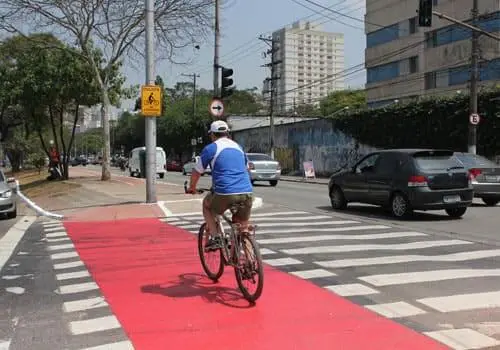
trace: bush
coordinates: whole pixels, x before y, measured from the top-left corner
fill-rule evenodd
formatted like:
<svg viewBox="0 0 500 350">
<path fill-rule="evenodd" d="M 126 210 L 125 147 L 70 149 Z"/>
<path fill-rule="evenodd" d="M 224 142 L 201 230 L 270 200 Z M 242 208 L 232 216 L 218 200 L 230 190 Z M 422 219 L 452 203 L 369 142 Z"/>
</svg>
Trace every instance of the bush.
<svg viewBox="0 0 500 350">
<path fill-rule="evenodd" d="M 459 96 L 454 98 L 428 99 L 415 103 L 403 105 L 391 105 L 390 107 L 357 111 L 333 119 L 334 126 L 363 143 L 379 148 L 445 148 L 460 151 L 467 151 L 468 128 L 469 122 L 469 96 Z M 481 93 L 478 103 L 481 119 L 477 129 L 477 152 L 490 157 L 500 153 L 500 144 L 498 136 L 500 129 L 500 101 L 494 101 L 493 98 L 500 98 L 500 90 L 497 89 Z"/>
</svg>

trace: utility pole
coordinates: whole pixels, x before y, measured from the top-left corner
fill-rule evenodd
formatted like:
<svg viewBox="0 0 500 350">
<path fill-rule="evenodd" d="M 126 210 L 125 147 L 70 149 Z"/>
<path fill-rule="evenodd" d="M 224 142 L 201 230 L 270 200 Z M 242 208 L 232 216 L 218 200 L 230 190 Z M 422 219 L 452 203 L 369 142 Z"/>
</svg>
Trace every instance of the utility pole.
<svg viewBox="0 0 500 350">
<path fill-rule="evenodd" d="M 470 111 L 469 115 L 478 114 L 478 99 L 479 61 L 479 39 L 480 33 L 477 31 L 472 31 L 471 67 L 470 88 Z M 477 126 L 469 122 L 468 145 L 468 152 L 476 155 L 477 135 Z M 472 16 L 473 26 L 478 19 L 478 0 L 473 0 L 473 5 L 471 13 Z"/>
<path fill-rule="evenodd" d="M 280 79 L 276 72 L 275 67 L 283 61 L 275 59 L 275 53 L 279 50 L 276 46 L 278 40 L 271 38 L 266 38 L 262 36 L 258 38 L 268 44 L 272 47 L 265 53 L 265 56 L 271 55 L 271 62 L 267 64 L 263 65 L 263 67 L 270 67 L 271 71 L 271 77 L 266 79 L 270 84 L 270 89 L 266 92 L 270 92 L 270 103 L 269 116 L 270 120 L 269 133 L 269 152 L 271 157 L 274 158 L 274 109 L 276 89 L 275 81 Z"/>
<path fill-rule="evenodd" d="M 191 77 L 193 78 L 193 83 L 192 102 L 192 112 L 193 120 L 195 120 L 196 114 L 196 78 L 201 76 L 198 74 L 195 73 L 191 74 L 181 74 L 182 76 Z M 196 144 L 192 142 L 193 152 L 193 159 L 195 156 Z"/>
<path fill-rule="evenodd" d="M 157 201 L 156 194 L 156 117 L 146 117 L 145 124 L 146 170 L 146 203 L 154 203 Z M 154 0 L 145 0 L 146 12 L 145 30 L 146 42 L 146 85 L 155 85 L 154 68 Z"/>
<path fill-rule="evenodd" d="M 219 88 L 219 55 L 220 41 L 219 12 L 219 0 L 215 0 L 215 24 L 214 31 L 215 35 L 214 40 L 214 58 L 213 75 L 213 79 L 214 97 L 220 97 L 218 92 Z"/>
</svg>

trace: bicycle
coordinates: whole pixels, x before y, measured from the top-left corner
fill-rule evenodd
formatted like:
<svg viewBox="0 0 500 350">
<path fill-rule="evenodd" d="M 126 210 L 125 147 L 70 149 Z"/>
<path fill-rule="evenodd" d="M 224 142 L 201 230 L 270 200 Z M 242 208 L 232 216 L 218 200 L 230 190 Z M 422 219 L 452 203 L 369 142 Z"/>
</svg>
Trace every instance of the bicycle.
<svg viewBox="0 0 500 350">
<path fill-rule="evenodd" d="M 251 303 L 254 303 L 261 296 L 263 288 L 264 277 L 261 253 L 255 238 L 256 226 L 249 223 L 247 230 L 242 231 L 240 224 L 236 223 L 224 213 L 216 216 L 216 223 L 218 228 L 216 236 L 212 238 L 214 241 L 213 245 L 207 248 L 205 240 L 206 236 L 206 223 L 204 222 L 200 227 L 198 234 L 198 251 L 203 269 L 206 274 L 212 281 L 217 282 L 222 275 L 224 271 L 225 266 L 231 266 L 234 268 L 237 284 L 245 299 Z M 218 256 L 220 260 L 217 267 L 213 270 L 208 266 L 205 253 L 212 253 Z M 257 284 L 255 292 L 252 294 L 243 282 L 250 279 L 253 284 Z M 241 205 L 233 205 L 229 210 L 233 216 L 238 210 Z M 229 225 L 231 229 L 229 233 L 225 231 L 221 218 Z M 201 194 L 212 189 L 198 189 L 197 193 Z M 188 193 L 187 184 L 185 180 L 184 187 L 185 193 Z M 255 276 L 258 276 L 258 282 L 255 281 Z"/>
</svg>

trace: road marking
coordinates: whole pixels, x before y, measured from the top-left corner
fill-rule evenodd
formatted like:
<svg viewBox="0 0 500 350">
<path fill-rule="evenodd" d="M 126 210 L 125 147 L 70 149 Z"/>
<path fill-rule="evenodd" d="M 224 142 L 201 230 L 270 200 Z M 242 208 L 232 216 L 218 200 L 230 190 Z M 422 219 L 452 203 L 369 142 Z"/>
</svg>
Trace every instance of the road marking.
<svg viewBox="0 0 500 350">
<path fill-rule="evenodd" d="M 369 305 L 364 306 L 372 311 L 373 311 L 385 317 L 390 318 L 396 318 L 413 316 L 426 313 L 425 311 L 405 302 L 396 302 L 392 303 L 381 304 Z"/>
<path fill-rule="evenodd" d="M 455 350 L 462 350 L 477 349 L 495 346 L 500 344 L 500 341 L 480 333 L 474 330 L 466 328 L 460 329 L 451 329 L 428 332 L 424 332 L 424 334 L 446 345 Z"/>
<path fill-rule="evenodd" d="M 296 276 L 304 279 L 319 278 L 325 277 L 336 276 L 336 274 L 326 270 L 322 269 L 315 269 L 311 270 L 306 270 L 291 272 L 290 273 Z"/>
<path fill-rule="evenodd" d="M 347 297 L 348 296 L 355 296 L 364 295 L 379 294 L 379 291 L 376 290 L 364 285 L 357 283 L 350 284 L 338 285 L 334 285 L 323 287 L 341 296 Z"/>
<path fill-rule="evenodd" d="M 8 287 L 4 289 L 7 290 L 5 291 L 15 294 L 20 295 L 24 294 L 25 290 L 25 288 L 19 287 Z"/>
<path fill-rule="evenodd" d="M 410 237 L 427 236 L 426 234 L 418 232 L 408 231 L 410 232 L 394 232 L 375 234 L 347 235 L 328 235 L 306 236 L 290 237 L 267 239 L 263 239 L 257 241 L 261 244 L 278 244 L 289 243 L 308 242 L 312 242 L 332 240 L 370 240 L 392 238 Z"/>
<path fill-rule="evenodd" d="M 472 244 L 472 242 L 457 240 L 438 240 L 434 241 L 425 241 L 396 244 L 368 244 L 350 245 L 328 246 L 324 246 L 300 248 L 282 250 L 283 253 L 291 255 L 315 254 L 322 253 L 331 253 L 352 252 L 359 251 L 382 250 L 386 250 L 390 251 L 399 250 L 422 249 L 427 248 L 466 244 Z"/>
<path fill-rule="evenodd" d="M 44 231 L 47 233 L 51 233 L 60 231 L 64 231 L 65 230 L 64 226 L 60 225 L 62 226 L 52 227 L 48 227 L 44 228 Z"/>
<path fill-rule="evenodd" d="M 60 286 L 58 290 L 60 294 L 70 294 L 83 292 L 95 290 L 99 288 L 97 284 L 93 282 L 88 282 L 84 283 L 75 284 Z"/>
<path fill-rule="evenodd" d="M 279 258 L 275 259 L 267 259 L 263 260 L 263 262 L 269 265 L 274 266 L 279 266 L 294 265 L 303 264 L 303 262 L 299 260 L 291 258 Z"/>
<path fill-rule="evenodd" d="M 48 222 L 42 223 L 44 229 L 56 227 L 63 227 L 63 224 L 61 222 L 57 221 L 53 222 Z"/>
<path fill-rule="evenodd" d="M 168 218 L 164 218 L 160 219 L 160 221 L 167 222 L 175 222 L 180 220 L 180 218 L 178 217 L 166 217 Z"/>
<path fill-rule="evenodd" d="M 261 255 L 265 255 L 276 254 L 276 252 L 270 249 L 266 248 L 260 248 L 260 251 Z"/>
<path fill-rule="evenodd" d="M 177 227 L 182 229 L 189 230 L 198 228 L 198 229 L 200 228 L 200 224 L 188 224 L 186 225 L 174 225 Z"/>
<path fill-rule="evenodd" d="M 171 214 L 173 213 L 169 210 L 165 204 L 165 201 L 158 201 L 157 204 L 160 209 L 160 211 L 161 209 L 166 217 L 173 215 Z"/>
<path fill-rule="evenodd" d="M 428 282 L 467 278 L 488 277 L 495 277 L 500 276 L 500 269 L 445 269 L 443 270 L 417 271 L 405 273 L 383 274 L 374 275 L 359 277 L 359 279 L 373 285 L 378 286 L 400 285 L 404 284 Z"/>
<path fill-rule="evenodd" d="M 78 252 L 62 252 L 64 253 L 59 253 L 51 254 L 50 257 L 53 260 L 66 259 L 68 258 L 79 257 L 77 253 Z"/>
<path fill-rule="evenodd" d="M 265 217 L 283 216 L 286 215 L 293 215 L 310 214 L 310 213 L 303 211 L 287 211 L 283 212 L 261 213 L 252 214 L 251 216 L 252 218 Z M 196 216 L 200 217 L 201 213 L 201 208 L 200 211 L 194 212 L 176 213 L 172 213 L 169 217 L 187 217 Z M 308 217 L 304 217 L 305 220 Z"/>
<path fill-rule="evenodd" d="M 281 222 L 263 223 L 259 223 L 258 226 L 261 227 L 300 227 L 309 226 L 307 227 L 316 226 L 339 225 L 341 225 L 356 224 L 360 222 L 347 220 L 343 221 L 340 221 L 339 220 L 335 221 L 311 222 Z M 315 228 L 311 228 L 310 230 L 315 230 Z"/>
<path fill-rule="evenodd" d="M 57 274 L 56 276 L 57 280 L 61 281 L 64 280 L 78 278 L 90 277 L 90 275 L 88 271 L 87 270 L 83 270 L 81 271 L 66 273 Z"/>
<path fill-rule="evenodd" d="M 378 225 L 368 225 L 364 226 L 349 226 L 345 227 L 325 228 L 289 228 L 281 230 L 275 230 L 277 229 L 269 230 L 258 230 L 258 233 L 263 234 L 273 234 L 290 233 L 294 232 L 298 233 L 305 232 L 311 232 L 312 230 L 315 232 L 335 232 L 369 230 L 386 229 L 390 229 L 390 226 Z M 305 224 L 301 226 L 307 226 Z"/>
<path fill-rule="evenodd" d="M 70 322 L 70 330 L 72 334 L 77 335 L 85 334 L 113 329 L 122 327 L 115 316 L 105 316 L 98 318 L 78 321 L 74 321 Z"/>
<path fill-rule="evenodd" d="M 54 238 L 67 237 L 67 233 L 64 231 L 60 231 L 62 232 L 53 233 L 49 233 L 45 235 L 48 238 Z"/>
<path fill-rule="evenodd" d="M 72 312 L 81 311 L 109 306 L 103 297 L 96 297 L 94 298 L 73 301 L 65 302 L 64 301 L 63 308 L 65 312 Z"/>
<path fill-rule="evenodd" d="M 133 350 L 135 349 L 130 341 L 120 341 L 122 342 L 117 342 L 88 348 L 82 349 L 85 350 Z"/>
<path fill-rule="evenodd" d="M 419 299 L 416 301 L 438 311 L 444 312 L 462 311 L 480 309 L 486 309 L 500 307 L 500 291 L 496 291 L 492 292 L 488 292 L 465 294 L 459 294 L 441 297 L 433 297 Z"/>
<path fill-rule="evenodd" d="M 500 249 L 495 249 L 493 250 L 483 250 L 462 252 L 436 256 L 432 255 L 409 255 L 383 256 L 370 258 L 346 259 L 323 261 L 313 262 L 318 265 L 327 268 L 340 268 L 362 266 L 396 264 L 414 262 L 450 262 L 474 260 L 500 256 Z"/>
<path fill-rule="evenodd" d="M 0 240 L 0 272 L 3 268 L 12 255 L 25 233 L 37 218 L 34 216 L 24 216 L 17 221 L 5 234 Z"/>
<path fill-rule="evenodd" d="M 63 263 L 58 264 L 54 264 L 54 269 L 59 270 L 63 269 L 67 269 L 77 267 L 84 266 L 84 263 L 81 261 L 77 261 L 73 262 Z"/>
<path fill-rule="evenodd" d="M 0 341 L 0 350 L 9 350 L 10 345 L 11 341 L 9 340 L 2 340 L 4 341 Z"/>
<path fill-rule="evenodd" d="M 71 241 L 69 237 L 65 236 L 67 237 L 53 238 L 48 238 L 46 239 L 48 243 L 53 243 L 65 241 Z"/>
<path fill-rule="evenodd" d="M 70 243 L 66 244 L 52 245 L 48 246 L 48 249 L 52 251 L 56 250 L 73 249 L 75 248 L 73 244 L 74 243 Z"/>
</svg>

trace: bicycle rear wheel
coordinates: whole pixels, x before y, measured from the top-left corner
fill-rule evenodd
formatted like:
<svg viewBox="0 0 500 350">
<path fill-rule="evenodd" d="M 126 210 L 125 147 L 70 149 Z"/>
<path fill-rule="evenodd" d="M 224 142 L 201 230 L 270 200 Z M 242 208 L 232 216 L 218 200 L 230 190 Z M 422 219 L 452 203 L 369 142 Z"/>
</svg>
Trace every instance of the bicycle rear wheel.
<svg viewBox="0 0 500 350">
<path fill-rule="evenodd" d="M 253 236 L 242 235 L 237 239 L 238 255 L 239 260 L 236 266 L 234 267 L 235 271 L 235 275 L 238 286 L 246 300 L 253 303 L 261 296 L 263 288 L 264 279 L 264 275 L 261 254 L 257 242 Z M 245 285 L 245 282 L 250 282 L 249 286 Z"/>
<path fill-rule="evenodd" d="M 222 252 L 220 247 L 216 248 L 212 248 L 208 251 L 205 247 L 207 241 L 205 238 L 205 231 L 206 223 L 203 223 L 199 229 L 198 240 L 198 250 L 202 266 L 206 274 L 212 281 L 217 282 L 222 275 L 224 271 L 224 261 L 222 256 Z M 209 265 L 209 261 L 215 262 Z"/>
</svg>

